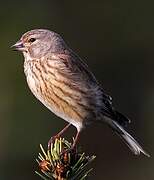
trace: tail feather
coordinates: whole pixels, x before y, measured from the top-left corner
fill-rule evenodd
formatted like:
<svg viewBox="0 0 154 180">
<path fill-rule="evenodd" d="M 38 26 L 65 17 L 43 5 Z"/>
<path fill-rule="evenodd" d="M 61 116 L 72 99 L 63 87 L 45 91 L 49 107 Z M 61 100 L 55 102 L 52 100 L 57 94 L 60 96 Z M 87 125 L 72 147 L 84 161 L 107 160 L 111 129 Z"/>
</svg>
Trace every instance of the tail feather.
<svg viewBox="0 0 154 180">
<path fill-rule="evenodd" d="M 140 153 L 143 153 L 145 156 L 150 157 L 150 156 L 140 145 L 128 132 L 126 132 L 122 126 L 118 124 L 119 123 L 111 119 L 107 118 L 106 121 L 110 126 L 122 139 L 130 149 L 135 155 L 140 155 Z"/>
<path fill-rule="evenodd" d="M 132 121 L 125 116 L 119 112 L 118 111 L 114 111 L 115 117 L 115 121 L 119 123 L 117 124 L 119 124 L 123 127 L 127 127 L 127 125 Z"/>
</svg>

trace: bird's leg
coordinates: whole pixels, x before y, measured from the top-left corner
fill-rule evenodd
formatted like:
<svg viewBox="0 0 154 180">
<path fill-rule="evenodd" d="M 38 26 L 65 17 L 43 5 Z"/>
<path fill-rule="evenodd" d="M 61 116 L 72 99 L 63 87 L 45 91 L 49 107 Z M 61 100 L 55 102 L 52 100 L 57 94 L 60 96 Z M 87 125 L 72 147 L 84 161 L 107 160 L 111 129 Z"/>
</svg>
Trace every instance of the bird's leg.
<svg viewBox="0 0 154 180">
<path fill-rule="evenodd" d="M 81 131 L 77 131 L 73 144 L 71 148 L 72 149 L 74 149 L 76 145 L 79 138 L 80 132 Z"/>
<path fill-rule="evenodd" d="M 48 142 L 48 149 L 49 149 L 51 145 L 55 140 L 56 139 L 58 138 L 70 127 L 71 123 L 70 123 L 66 125 L 59 133 L 52 137 L 50 139 Z"/>
<path fill-rule="evenodd" d="M 59 137 L 70 127 L 71 123 L 70 123 L 66 125 L 56 136 Z"/>
</svg>

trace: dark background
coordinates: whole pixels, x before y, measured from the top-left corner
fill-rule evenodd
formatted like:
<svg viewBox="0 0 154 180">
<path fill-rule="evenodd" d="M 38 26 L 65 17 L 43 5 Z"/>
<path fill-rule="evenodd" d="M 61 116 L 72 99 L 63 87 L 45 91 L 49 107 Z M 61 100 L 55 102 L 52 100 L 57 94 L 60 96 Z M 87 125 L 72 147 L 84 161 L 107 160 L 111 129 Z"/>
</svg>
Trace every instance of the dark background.
<svg viewBox="0 0 154 180">
<path fill-rule="evenodd" d="M 154 149 L 153 134 L 154 118 L 154 55 L 153 51 L 154 47 L 154 2 L 149 0 L 145 1 L 139 0 L 106 0 L 86 1 L 58 0 L 10 1 L 6 0 L 1 2 L 0 11 L 0 71 L 0 180 L 34 180 L 41 179 L 34 172 L 37 168 L 37 164 L 35 160 L 39 151 L 39 144 L 42 143 L 45 147 L 51 135 L 55 135 L 66 123 L 54 115 L 42 105 L 39 101 L 34 98 L 27 85 L 23 71 L 23 59 L 22 55 L 11 50 L 10 46 L 17 41 L 22 34 L 27 31 L 36 28 L 47 28 L 61 34 L 70 47 L 78 53 L 90 67 L 107 92 L 113 97 L 115 107 L 129 117 L 133 121 L 129 127 L 129 132 L 137 138 L 147 151 L 151 154 L 151 158 L 147 158 L 142 155 L 138 157 L 134 156 L 118 137 L 106 126 L 100 126 L 90 127 L 82 133 L 80 144 L 83 150 L 88 154 L 94 154 L 98 156 L 93 165 L 94 169 L 89 179 L 104 180 L 154 180 L 154 162 L 153 155 Z M 72 127 L 65 135 L 69 139 L 75 132 L 75 128 Z"/>
</svg>

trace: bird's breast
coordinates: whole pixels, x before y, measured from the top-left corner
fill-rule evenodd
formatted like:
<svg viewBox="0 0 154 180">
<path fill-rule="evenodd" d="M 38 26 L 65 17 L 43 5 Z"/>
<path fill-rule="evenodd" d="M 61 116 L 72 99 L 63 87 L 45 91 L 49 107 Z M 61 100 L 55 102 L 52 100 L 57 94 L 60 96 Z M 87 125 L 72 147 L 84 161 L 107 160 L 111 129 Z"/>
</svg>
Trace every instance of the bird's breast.
<svg viewBox="0 0 154 180">
<path fill-rule="evenodd" d="M 82 125 L 82 121 L 84 120 L 87 115 L 87 109 L 83 107 L 86 106 L 86 102 L 82 103 L 82 93 L 77 90 L 72 88 L 68 79 L 67 80 L 62 76 L 55 69 L 50 67 L 46 64 L 42 65 L 42 64 L 35 62 L 37 63 L 29 63 L 25 64 L 24 69 L 27 78 L 27 82 L 30 89 L 37 99 L 41 101 L 46 107 L 58 116 L 62 118 L 71 123 L 79 129 L 81 129 Z"/>
</svg>

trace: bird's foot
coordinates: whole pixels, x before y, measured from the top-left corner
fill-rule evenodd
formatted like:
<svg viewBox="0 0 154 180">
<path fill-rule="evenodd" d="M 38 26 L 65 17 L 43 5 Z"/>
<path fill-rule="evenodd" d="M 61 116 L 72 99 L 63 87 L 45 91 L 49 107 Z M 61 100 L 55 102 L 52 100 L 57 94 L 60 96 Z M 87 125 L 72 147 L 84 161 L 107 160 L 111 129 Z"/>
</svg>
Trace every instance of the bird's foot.
<svg viewBox="0 0 154 180">
<path fill-rule="evenodd" d="M 68 153 L 75 154 L 77 152 L 76 141 L 77 143 L 77 138 L 75 138 L 75 139 L 72 146 L 71 147 L 67 149 L 63 149 L 61 153 L 61 155 L 70 154 Z"/>
<path fill-rule="evenodd" d="M 58 135 L 54 135 L 56 136 L 51 137 L 49 141 L 48 142 L 48 151 L 51 147 L 51 146 L 55 141 L 55 140 L 60 138 L 60 136 Z"/>
</svg>

